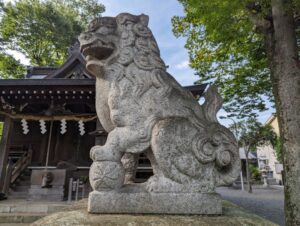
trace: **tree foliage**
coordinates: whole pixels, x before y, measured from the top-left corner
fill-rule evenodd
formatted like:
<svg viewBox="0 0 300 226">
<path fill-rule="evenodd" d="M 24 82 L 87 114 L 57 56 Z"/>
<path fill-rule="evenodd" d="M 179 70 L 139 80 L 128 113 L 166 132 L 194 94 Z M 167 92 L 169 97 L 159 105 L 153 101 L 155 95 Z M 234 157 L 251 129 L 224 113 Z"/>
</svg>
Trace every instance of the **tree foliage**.
<svg viewBox="0 0 300 226">
<path fill-rule="evenodd" d="M 238 141 L 240 145 L 240 146 L 245 147 L 250 151 L 256 151 L 257 146 L 262 145 L 263 145 L 267 142 L 270 142 L 274 148 L 277 141 L 277 136 L 270 125 L 263 125 L 254 118 L 247 118 L 249 119 L 238 122 L 236 126 L 238 135 Z"/>
<path fill-rule="evenodd" d="M 19 0 L 17 1 L 4 3 L 2 2 L 0 10 L 1 15 L 0 32 L 0 38 L 2 49 L 2 54 L 6 54 L 7 50 L 14 50 L 22 53 L 29 59 L 32 65 L 45 66 L 43 65 L 52 66 L 60 65 L 67 57 L 68 48 L 73 45 L 81 31 L 83 31 L 89 21 L 93 18 L 101 15 L 104 10 L 104 6 L 95 0 L 62 0 Z M 8 65 L 4 63 L 0 66 Z M 6 69 L 1 69 L 5 72 Z"/>
<path fill-rule="evenodd" d="M 258 167 L 252 164 L 249 164 L 249 169 L 251 173 L 251 176 L 253 179 L 258 181 L 261 180 L 261 173 Z"/>
<path fill-rule="evenodd" d="M 246 171 L 247 183 L 248 187 L 247 189 L 249 193 L 252 193 L 252 187 L 251 176 L 254 176 L 252 171 L 248 160 L 250 151 L 251 152 L 255 152 L 257 150 L 257 146 L 266 144 L 266 142 L 271 142 L 273 145 L 276 140 L 277 140 L 277 136 L 270 125 L 263 125 L 254 118 L 248 118 L 247 120 L 241 121 L 235 124 L 234 127 L 238 141 L 240 147 L 243 147 L 246 157 Z M 254 174 L 255 177 L 259 175 L 256 171 Z"/>
<path fill-rule="evenodd" d="M 270 70 L 268 64 L 265 42 L 263 34 L 257 31 L 258 28 L 254 26 L 251 20 L 251 13 L 255 13 L 255 10 L 259 11 L 262 17 L 268 18 L 270 11 L 270 1 L 266 0 L 249 1 L 231 0 L 226 0 L 222 1 L 216 0 L 178 0 L 183 4 L 185 12 L 185 16 L 181 17 L 177 16 L 173 17 L 172 21 L 173 25 L 173 31 L 176 36 L 180 36 L 187 37 L 186 47 L 188 50 L 190 58 L 190 66 L 195 69 L 200 77 L 199 83 L 208 82 L 214 82 L 220 89 L 225 101 L 225 110 L 240 118 L 257 115 L 258 112 L 266 110 L 268 101 L 273 101 L 272 88 L 270 80 Z M 300 1 L 294 1 L 295 7 L 299 10 Z"/>
<path fill-rule="evenodd" d="M 23 65 L 13 57 L 11 55 L 2 53 L 0 51 L 0 78 L 8 79 L 9 78 L 22 78 L 25 72 L 25 66 Z"/>
</svg>

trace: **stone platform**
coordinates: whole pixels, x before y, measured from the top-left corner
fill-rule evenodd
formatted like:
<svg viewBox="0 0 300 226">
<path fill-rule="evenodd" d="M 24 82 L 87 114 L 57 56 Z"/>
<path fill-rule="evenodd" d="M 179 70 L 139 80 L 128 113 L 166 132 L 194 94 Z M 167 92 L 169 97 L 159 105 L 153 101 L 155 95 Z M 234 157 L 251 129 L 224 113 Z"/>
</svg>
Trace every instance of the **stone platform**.
<svg viewBox="0 0 300 226">
<path fill-rule="evenodd" d="M 8 198 L 7 200 L 0 201 L 0 225 L 2 226 L 6 225 L 15 226 L 23 226 L 28 225 L 33 222 L 47 215 L 67 209 L 72 206 L 66 202 L 58 202 L 38 201 L 30 201 L 23 199 L 12 199 Z"/>
<path fill-rule="evenodd" d="M 113 192 L 115 191 L 100 192 L 94 191 L 90 193 L 88 203 L 88 211 L 91 213 L 116 213 L 147 214 L 149 213 L 154 214 L 192 214 L 207 215 L 211 214 L 216 215 L 222 214 L 222 205 L 220 196 L 215 193 L 160 193 L 138 192 L 133 193 L 131 192 Z"/>
<path fill-rule="evenodd" d="M 91 214 L 86 211 L 87 207 L 87 201 L 83 200 L 73 207 L 68 210 L 68 211 L 56 213 L 41 219 L 33 223 L 31 226 L 68 226 L 79 225 L 86 226 L 90 225 L 105 226 L 117 226 L 130 225 L 141 226 L 139 225 L 148 226 L 158 225 L 161 226 L 182 226 L 186 225 L 195 226 L 232 226 L 247 225 L 251 226 L 255 225 L 260 226 L 273 226 L 277 225 L 253 214 L 248 213 L 244 210 L 226 201 L 222 201 L 223 211 L 223 215 L 212 216 L 198 215 L 172 215 L 150 214 Z"/>
</svg>

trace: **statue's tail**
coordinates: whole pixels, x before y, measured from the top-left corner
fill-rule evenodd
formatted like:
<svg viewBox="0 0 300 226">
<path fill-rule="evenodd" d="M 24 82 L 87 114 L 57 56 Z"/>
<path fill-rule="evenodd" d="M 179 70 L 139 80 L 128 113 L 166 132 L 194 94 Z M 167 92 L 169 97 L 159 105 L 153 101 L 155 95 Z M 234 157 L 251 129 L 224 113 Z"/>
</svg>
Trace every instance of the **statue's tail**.
<svg viewBox="0 0 300 226">
<path fill-rule="evenodd" d="M 219 147 L 216 153 L 216 166 L 215 170 L 216 184 L 218 186 L 231 184 L 236 180 L 240 173 L 241 168 L 241 164 L 239 155 L 239 151 L 237 142 L 233 134 L 226 128 L 220 125 L 216 125 L 215 134 L 213 138 Z"/>
<path fill-rule="evenodd" d="M 203 136 L 203 132 L 195 137 L 192 142 L 193 151 L 197 159 L 202 163 L 215 162 L 215 166 L 214 173 L 216 185 L 223 185 L 230 184 L 235 181 L 239 174 L 240 170 L 240 161 L 237 141 L 231 131 L 218 123 L 217 117 L 217 113 L 222 106 L 222 99 L 217 90 L 217 86 L 211 85 L 205 94 L 205 101 L 203 105 L 203 112 L 209 124 L 204 128 L 205 132 L 205 136 Z"/>
<path fill-rule="evenodd" d="M 197 160 L 203 164 L 207 164 L 212 163 L 215 165 L 213 174 L 214 176 L 216 186 L 230 184 L 235 181 L 239 174 L 240 170 L 240 162 L 237 142 L 236 141 L 232 133 L 228 129 L 217 123 L 211 123 L 208 128 L 205 129 L 205 135 L 202 133 L 196 134 L 192 142 L 192 149 L 195 156 Z"/>
<path fill-rule="evenodd" d="M 223 102 L 222 98 L 218 92 L 217 87 L 214 85 L 210 85 L 204 95 L 205 101 L 203 105 L 203 111 L 205 116 L 208 121 L 213 122 L 218 122 L 217 117 L 217 113 L 220 109 L 222 106 Z"/>
</svg>

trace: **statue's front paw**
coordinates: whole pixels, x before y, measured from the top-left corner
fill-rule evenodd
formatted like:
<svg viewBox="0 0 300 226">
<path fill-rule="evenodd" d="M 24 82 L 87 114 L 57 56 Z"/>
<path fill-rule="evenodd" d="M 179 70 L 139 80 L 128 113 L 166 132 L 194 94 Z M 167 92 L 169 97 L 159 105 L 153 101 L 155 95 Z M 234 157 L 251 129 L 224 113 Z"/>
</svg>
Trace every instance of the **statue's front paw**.
<svg viewBox="0 0 300 226">
<path fill-rule="evenodd" d="M 123 154 L 115 149 L 108 148 L 105 146 L 99 146 L 99 145 L 91 148 L 90 153 L 90 158 L 94 161 L 112 161 L 119 162 L 121 159 L 122 155 Z"/>
<path fill-rule="evenodd" d="M 97 145 L 98 146 L 93 146 L 90 150 L 90 158 L 94 161 L 96 161 L 96 153 L 100 151 L 101 151 L 101 146 Z"/>
</svg>

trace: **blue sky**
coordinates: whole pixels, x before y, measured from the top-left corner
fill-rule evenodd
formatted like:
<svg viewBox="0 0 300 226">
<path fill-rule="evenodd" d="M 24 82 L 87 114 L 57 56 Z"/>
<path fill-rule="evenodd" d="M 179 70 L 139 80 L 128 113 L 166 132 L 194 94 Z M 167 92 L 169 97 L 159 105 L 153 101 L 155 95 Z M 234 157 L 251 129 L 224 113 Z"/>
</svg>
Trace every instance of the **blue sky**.
<svg viewBox="0 0 300 226">
<path fill-rule="evenodd" d="M 161 52 L 161 56 L 165 63 L 169 66 L 168 71 L 182 86 L 192 85 L 197 80 L 197 76 L 194 75 L 195 72 L 189 67 L 188 60 L 189 60 L 187 51 L 184 47 L 186 39 L 182 38 L 177 38 L 173 35 L 172 30 L 171 18 L 176 15 L 180 16 L 184 16 L 183 6 L 176 0 L 98 0 L 106 6 L 106 10 L 103 16 L 115 16 L 122 12 L 126 12 L 138 15 L 143 13 L 150 17 L 149 26 L 155 37 Z M 259 118 L 260 122 L 264 122 L 271 116 L 272 110 L 261 114 Z M 18 54 L 17 57 L 25 64 L 29 64 L 29 62 Z M 231 124 L 231 120 L 219 120 L 226 125 Z M 226 116 L 226 112 L 221 110 L 218 115 Z"/>
</svg>

